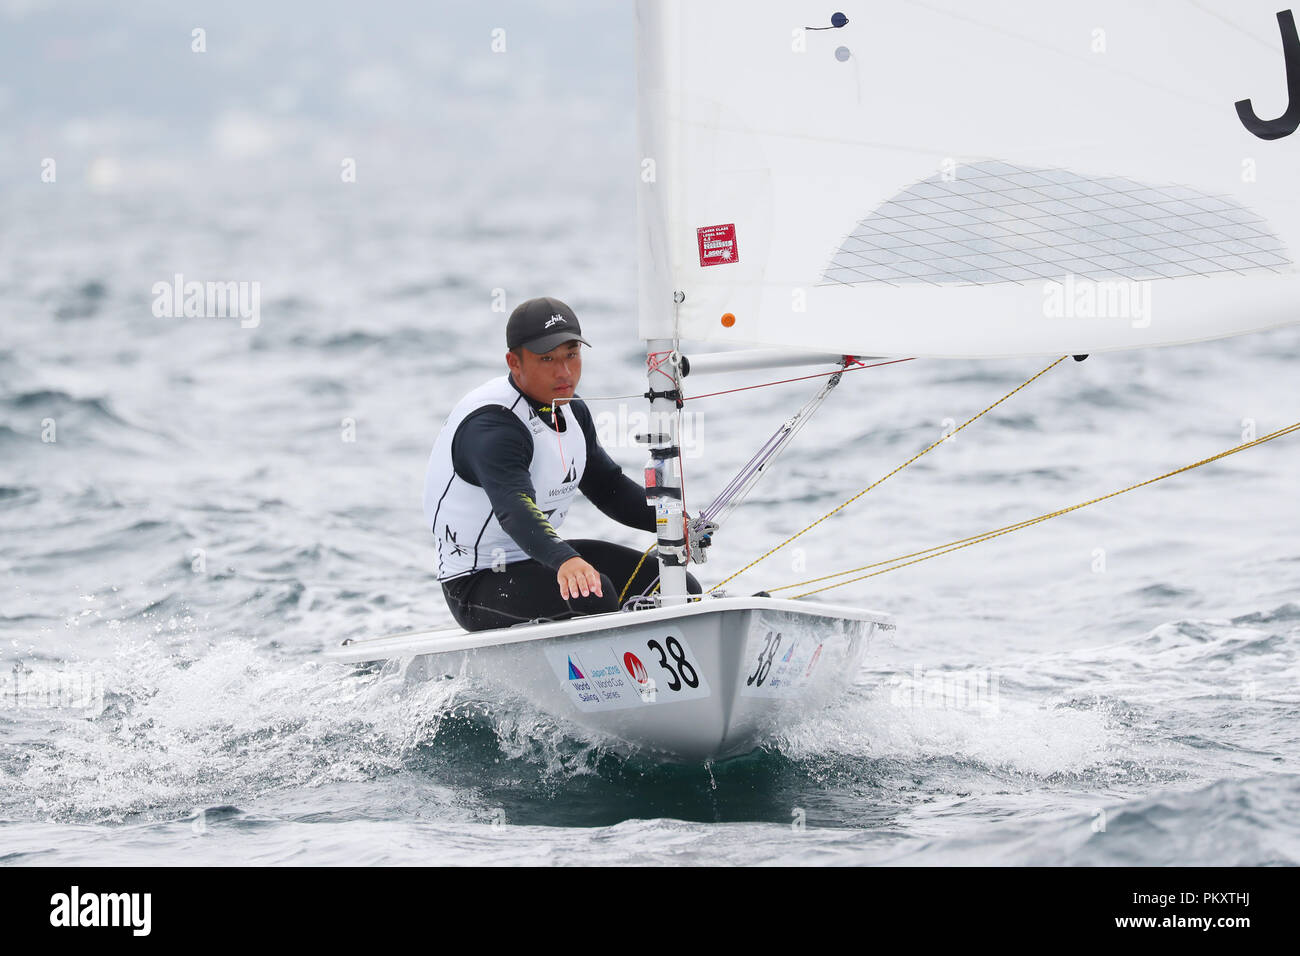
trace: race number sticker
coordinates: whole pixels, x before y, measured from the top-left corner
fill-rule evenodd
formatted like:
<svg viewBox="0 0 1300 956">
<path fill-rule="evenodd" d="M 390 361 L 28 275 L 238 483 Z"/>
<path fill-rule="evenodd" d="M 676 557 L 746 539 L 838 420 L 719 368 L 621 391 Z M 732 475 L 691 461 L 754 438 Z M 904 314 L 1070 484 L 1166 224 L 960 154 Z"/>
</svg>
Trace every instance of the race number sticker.
<svg viewBox="0 0 1300 956">
<path fill-rule="evenodd" d="M 546 650 L 549 663 L 579 710 L 586 711 L 616 710 L 707 697 L 712 693 L 695 656 L 680 631 L 665 627 L 661 630 L 643 629 L 631 634 L 596 637 L 581 641 L 558 643 Z"/>
<path fill-rule="evenodd" d="M 823 662 L 824 642 L 817 638 L 807 635 L 792 637 L 778 630 L 769 628 L 752 632 L 747 647 L 747 667 L 741 691 L 742 696 L 787 696 L 795 694 L 811 679 Z"/>
</svg>

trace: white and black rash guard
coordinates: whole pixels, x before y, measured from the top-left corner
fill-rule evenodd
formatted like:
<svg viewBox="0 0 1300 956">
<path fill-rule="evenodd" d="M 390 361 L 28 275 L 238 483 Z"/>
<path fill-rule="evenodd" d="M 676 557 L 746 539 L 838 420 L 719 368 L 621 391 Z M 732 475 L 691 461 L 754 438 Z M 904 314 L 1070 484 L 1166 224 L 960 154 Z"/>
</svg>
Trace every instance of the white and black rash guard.
<svg viewBox="0 0 1300 956">
<path fill-rule="evenodd" d="M 480 490 L 485 518 L 479 536 L 493 519 L 523 554 L 554 570 L 579 553 L 559 536 L 545 512 L 539 506 L 533 476 L 537 442 L 563 442 L 573 438 L 568 421 L 578 422 L 587 454 L 576 487 L 606 515 L 624 525 L 655 533 L 655 508 L 646 502 L 645 488 L 625 475 L 599 444 L 592 415 L 584 402 L 577 398 L 562 404 L 560 416 L 554 414 L 551 406 L 529 398 L 519 390 L 511 375 L 505 376 L 515 400 L 510 407 L 492 401 L 467 413 L 456 427 L 450 442 L 450 464 L 456 478 Z M 457 579 L 492 565 L 493 555 L 480 547 L 471 553 L 469 540 L 463 535 L 460 541 L 439 541 L 439 580 Z M 426 484 L 426 517 L 436 537 L 443 531 L 436 484 Z M 531 429 L 522 418 L 522 402 L 545 427 Z M 431 457 L 429 475 L 442 474 Z M 461 499 L 472 500 L 474 492 L 462 488 Z M 556 516 L 562 521 L 567 505 Z"/>
</svg>

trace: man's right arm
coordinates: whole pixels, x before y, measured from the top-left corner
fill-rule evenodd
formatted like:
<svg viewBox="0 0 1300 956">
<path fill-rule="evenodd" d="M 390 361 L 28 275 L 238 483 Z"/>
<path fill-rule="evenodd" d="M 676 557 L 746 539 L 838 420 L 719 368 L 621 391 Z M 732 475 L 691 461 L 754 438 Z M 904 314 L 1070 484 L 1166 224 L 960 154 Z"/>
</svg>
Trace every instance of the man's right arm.
<svg viewBox="0 0 1300 956">
<path fill-rule="evenodd" d="M 533 451 L 532 440 L 525 425 L 511 412 L 499 406 L 489 406 L 471 413 L 458 427 L 452 441 L 452 461 L 456 472 L 463 480 L 483 488 L 503 529 L 529 557 L 550 568 L 557 569 L 566 561 L 579 554 L 561 538 L 536 503 L 536 495 L 529 472 Z"/>
</svg>

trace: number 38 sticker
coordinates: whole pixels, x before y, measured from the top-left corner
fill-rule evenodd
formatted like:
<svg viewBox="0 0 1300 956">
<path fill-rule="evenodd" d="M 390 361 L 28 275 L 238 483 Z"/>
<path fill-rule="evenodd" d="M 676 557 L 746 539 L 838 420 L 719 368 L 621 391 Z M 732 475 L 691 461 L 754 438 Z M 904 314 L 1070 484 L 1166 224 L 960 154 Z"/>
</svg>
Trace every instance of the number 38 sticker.
<svg viewBox="0 0 1300 956">
<path fill-rule="evenodd" d="M 659 666 L 669 674 L 666 689 L 673 692 L 681 692 L 684 686 L 694 689 L 699 687 L 699 677 L 694 667 L 690 662 L 680 641 L 674 636 L 669 635 L 662 646 L 656 638 L 647 642 L 648 649 L 657 653 Z"/>
</svg>

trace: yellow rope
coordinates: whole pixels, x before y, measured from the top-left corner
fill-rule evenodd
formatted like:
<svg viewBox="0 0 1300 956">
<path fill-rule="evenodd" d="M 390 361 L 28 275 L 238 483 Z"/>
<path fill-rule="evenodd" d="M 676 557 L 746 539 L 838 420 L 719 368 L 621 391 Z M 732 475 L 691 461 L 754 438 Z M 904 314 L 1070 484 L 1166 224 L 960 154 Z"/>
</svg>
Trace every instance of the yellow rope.
<svg viewBox="0 0 1300 956">
<path fill-rule="evenodd" d="M 983 533 L 894 558 L 789 585 L 767 589 L 771 592 L 790 589 L 856 572 L 889 565 L 881 570 L 798 594 L 794 598 L 801 598 L 840 586 L 876 576 L 1013 532 L 1080 509 L 1194 469 L 1294 432 L 1300 429 L 1300 421 L 1247 443 L 1236 446 L 1220 453 L 1108 494 L 1065 508 Z"/>
<path fill-rule="evenodd" d="M 837 507 L 762 555 L 741 569 L 706 591 L 715 591 L 835 514 L 914 462 L 1017 393 L 1070 356 L 1066 355 L 1061 357 L 983 410 L 969 419 L 955 430 L 929 446 Z"/>
<path fill-rule="evenodd" d="M 640 568 L 651 550 L 656 546 L 657 542 L 651 544 L 643 553 L 627 582 L 624 586 L 619 596 L 619 606 L 622 607 L 624 598 L 632 582 L 635 578 Z"/>
</svg>

